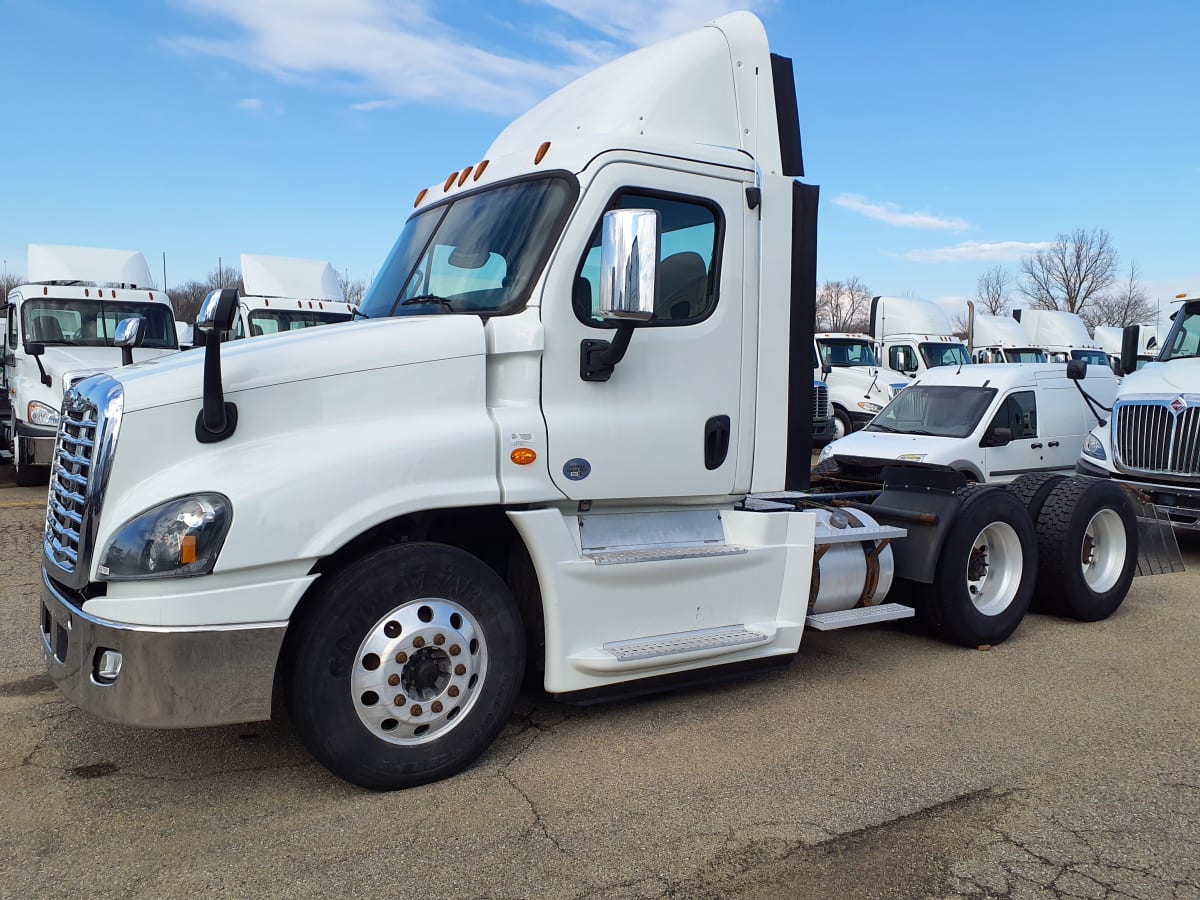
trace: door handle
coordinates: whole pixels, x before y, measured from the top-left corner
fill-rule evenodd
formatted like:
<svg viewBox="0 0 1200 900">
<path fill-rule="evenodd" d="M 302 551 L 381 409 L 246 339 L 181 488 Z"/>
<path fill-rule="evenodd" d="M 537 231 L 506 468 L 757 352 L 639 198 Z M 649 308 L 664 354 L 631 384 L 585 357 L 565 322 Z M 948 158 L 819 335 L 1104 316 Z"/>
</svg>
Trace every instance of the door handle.
<svg viewBox="0 0 1200 900">
<path fill-rule="evenodd" d="M 730 441 L 731 421 L 728 415 L 712 416 L 706 423 L 704 435 L 704 457 L 706 469 L 715 470 L 723 464 L 727 456 Z"/>
<path fill-rule="evenodd" d="M 1058 441 L 1051 441 L 1049 442 L 1048 443 L 1048 447 L 1052 448 L 1060 446 L 1060 442 Z"/>
<path fill-rule="evenodd" d="M 1041 449 L 1043 448 L 1043 444 L 1039 442 L 1037 443 L 1033 443 L 1030 445 L 1031 449 Z"/>
</svg>

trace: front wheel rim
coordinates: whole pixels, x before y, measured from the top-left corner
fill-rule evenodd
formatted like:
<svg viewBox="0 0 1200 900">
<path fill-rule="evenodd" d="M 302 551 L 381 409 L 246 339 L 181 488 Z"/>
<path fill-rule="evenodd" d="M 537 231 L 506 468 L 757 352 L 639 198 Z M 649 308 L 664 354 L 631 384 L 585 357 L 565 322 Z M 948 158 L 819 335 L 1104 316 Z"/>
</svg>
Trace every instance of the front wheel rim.
<svg viewBox="0 0 1200 900">
<path fill-rule="evenodd" d="M 996 616 L 1008 609 L 1018 593 L 1023 571 L 1023 556 L 1019 536 L 1010 524 L 1003 522 L 993 522 L 982 529 L 972 544 L 966 567 L 966 589 L 973 605 L 978 612 L 986 616 Z"/>
<path fill-rule="evenodd" d="M 458 603 L 444 598 L 420 598 L 394 608 L 375 623 L 359 646 L 351 672 L 350 699 L 361 722 L 375 737 L 396 745 L 419 745 L 443 736 L 464 719 L 478 698 L 487 673 L 488 656 L 483 632 L 473 615 Z"/>
<path fill-rule="evenodd" d="M 1123 521 L 1115 510 L 1108 508 L 1099 511 L 1091 518 L 1084 532 L 1080 556 L 1080 563 L 1084 579 L 1089 588 L 1096 593 L 1105 593 L 1113 588 L 1119 580 L 1125 564 L 1128 547 L 1128 543 Z"/>
</svg>

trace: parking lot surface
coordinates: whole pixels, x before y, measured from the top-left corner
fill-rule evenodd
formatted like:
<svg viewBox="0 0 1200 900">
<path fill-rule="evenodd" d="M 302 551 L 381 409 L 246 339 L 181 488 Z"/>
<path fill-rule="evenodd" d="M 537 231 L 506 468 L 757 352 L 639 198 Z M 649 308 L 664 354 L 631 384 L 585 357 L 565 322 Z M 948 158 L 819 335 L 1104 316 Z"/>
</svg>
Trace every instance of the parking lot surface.
<svg viewBox="0 0 1200 900">
<path fill-rule="evenodd" d="M 530 689 L 500 739 L 472 768 L 450 781 L 394 794 L 371 794 L 338 781 L 311 760 L 284 725 L 265 724 L 173 732 L 135 730 L 101 722 L 65 703 L 45 676 L 36 631 L 39 541 L 44 491 L 12 487 L 7 466 L 0 477 L 0 896 L 378 895 L 400 897 L 668 897 L 1200 897 L 1200 578 L 1200 541 L 1184 543 L 1188 574 L 1137 580 L 1123 609 L 1106 622 L 1085 625 L 1033 614 L 1010 641 L 985 653 L 948 647 L 907 626 L 807 634 L 794 664 L 771 675 L 587 709 L 555 704 Z"/>
</svg>

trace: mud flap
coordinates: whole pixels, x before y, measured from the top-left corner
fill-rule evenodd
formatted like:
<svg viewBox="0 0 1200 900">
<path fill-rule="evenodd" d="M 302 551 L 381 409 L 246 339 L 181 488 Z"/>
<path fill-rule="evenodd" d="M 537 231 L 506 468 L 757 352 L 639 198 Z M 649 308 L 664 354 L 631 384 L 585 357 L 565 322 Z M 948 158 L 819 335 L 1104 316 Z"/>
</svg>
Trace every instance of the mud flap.
<svg viewBox="0 0 1200 900">
<path fill-rule="evenodd" d="M 1126 490 L 1134 507 L 1138 525 L 1139 553 L 1136 576 L 1144 576 L 1179 573 L 1184 572 L 1185 568 L 1171 521 L 1140 491 L 1126 486 Z"/>
</svg>

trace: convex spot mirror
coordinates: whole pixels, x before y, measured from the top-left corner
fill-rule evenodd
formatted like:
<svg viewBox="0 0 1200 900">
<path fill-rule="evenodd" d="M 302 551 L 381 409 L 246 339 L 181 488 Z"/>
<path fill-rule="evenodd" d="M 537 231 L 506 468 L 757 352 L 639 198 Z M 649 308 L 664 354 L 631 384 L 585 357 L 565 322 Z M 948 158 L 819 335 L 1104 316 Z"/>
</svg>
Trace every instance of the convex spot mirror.
<svg viewBox="0 0 1200 900">
<path fill-rule="evenodd" d="M 660 232 L 659 211 L 646 209 L 617 209 L 605 213 L 602 225 L 599 314 L 602 319 L 636 323 L 649 321 L 654 316 Z"/>
<path fill-rule="evenodd" d="M 232 330 L 236 321 L 239 303 L 237 290 L 232 288 L 225 288 L 210 292 L 205 299 L 196 320 L 196 326 L 202 329 L 223 333 Z"/>
<path fill-rule="evenodd" d="M 120 320 L 115 331 L 114 344 L 119 347 L 140 347 L 144 338 L 145 326 L 145 319 L 139 315 Z"/>
</svg>

